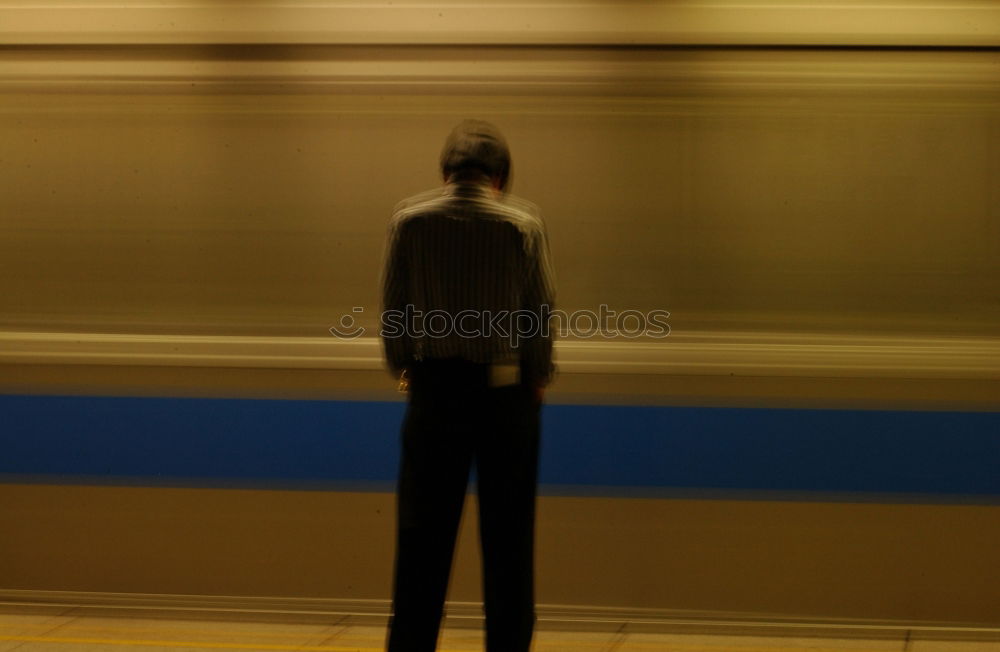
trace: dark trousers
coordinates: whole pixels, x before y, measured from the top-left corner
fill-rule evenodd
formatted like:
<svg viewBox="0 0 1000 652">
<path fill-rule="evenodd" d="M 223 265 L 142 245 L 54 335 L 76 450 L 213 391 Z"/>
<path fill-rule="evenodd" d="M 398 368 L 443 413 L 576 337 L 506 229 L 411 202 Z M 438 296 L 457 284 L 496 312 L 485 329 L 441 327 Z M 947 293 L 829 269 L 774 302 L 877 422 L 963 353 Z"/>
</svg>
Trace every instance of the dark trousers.
<svg viewBox="0 0 1000 652">
<path fill-rule="evenodd" d="M 436 646 L 458 528 L 472 464 L 476 468 L 483 568 L 483 590 L 487 633 L 486 652 L 528 652 L 535 620 L 533 562 L 535 508 L 539 435 L 539 405 L 532 390 L 521 385 L 491 388 L 488 382 L 489 366 L 451 360 L 424 362 L 412 370 L 409 403 L 402 431 L 402 458 L 398 491 L 398 531 L 393 608 L 388 641 L 388 652 L 432 652 Z"/>
</svg>

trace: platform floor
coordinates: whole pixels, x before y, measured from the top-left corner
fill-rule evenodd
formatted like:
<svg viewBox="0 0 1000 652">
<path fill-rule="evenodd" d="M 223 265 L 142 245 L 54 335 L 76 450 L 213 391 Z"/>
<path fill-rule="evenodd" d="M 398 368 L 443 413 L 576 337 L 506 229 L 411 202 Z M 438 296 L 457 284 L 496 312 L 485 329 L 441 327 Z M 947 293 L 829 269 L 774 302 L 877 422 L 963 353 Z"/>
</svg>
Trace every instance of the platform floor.
<svg viewBox="0 0 1000 652">
<path fill-rule="evenodd" d="M 309 618 L 275 618 L 273 614 L 236 613 L 224 618 L 215 613 L 200 615 L 189 612 L 177 615 L 159 611 L 100 614 L 89 609 L 20 606 L 0 606 L 0 652 L 96 652 L 100 650 L 150 652 L 217 650 L 335 652 L 382 652 L 386 627 L 367 618 L 347 615 Z M 625 623 L 617 627 L 592 623 L 563 624 L 540 622 L 533 648 L 535 652 L 833 652 L 1000 652 L 1000 631 L 972 630 L 959 636 L 966 640 L 944 640 L 929 632 L 872 629 L 869 634 L 853 629 L 848 637 L 809 634 L 809 628 L 787 635 L 748 635 L 736 633 L 674 633 L 639 631 Z M 444 652 L 482 652 L 482 631 L 476 626 L 444 629 L 438 649 Z"/>
</svg>

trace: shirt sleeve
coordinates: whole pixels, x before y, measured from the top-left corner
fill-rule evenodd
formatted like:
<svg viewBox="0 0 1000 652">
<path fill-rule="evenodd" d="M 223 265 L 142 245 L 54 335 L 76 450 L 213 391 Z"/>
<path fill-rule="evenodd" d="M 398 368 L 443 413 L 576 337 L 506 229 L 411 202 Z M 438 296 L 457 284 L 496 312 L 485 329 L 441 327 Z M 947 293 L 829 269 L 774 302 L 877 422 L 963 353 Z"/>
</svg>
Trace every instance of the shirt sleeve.
<svg viewBox="0 0 1000 652">
<path fill-rule="evenodd" d="M 522 361 L 522 371 L 528 383 L 538 386 L 545 386 L 552 380 L 555 368 L 553 364 L 553 335 L 550 322 L 555 300 L 555 286 L 547 235 L 544 225 L 539 218 L 536 229 L 531 231 L 527 245 L 527 257 L 524 302 L 522 309 L 536 316 L 538 327 L 537 332 L 523 342 Z"/>
<path fill-rule="evenodd" d="M 382 312 L 380 316 L 380 335 L 389 370 L 396 376 L 412 363 L 412 344 L 405 322 L 408 281 L 408 266 L 401 235 L 400 222 L 394 218 L 390 223 L 387 234 L 382 275 Z"/>
</svg>

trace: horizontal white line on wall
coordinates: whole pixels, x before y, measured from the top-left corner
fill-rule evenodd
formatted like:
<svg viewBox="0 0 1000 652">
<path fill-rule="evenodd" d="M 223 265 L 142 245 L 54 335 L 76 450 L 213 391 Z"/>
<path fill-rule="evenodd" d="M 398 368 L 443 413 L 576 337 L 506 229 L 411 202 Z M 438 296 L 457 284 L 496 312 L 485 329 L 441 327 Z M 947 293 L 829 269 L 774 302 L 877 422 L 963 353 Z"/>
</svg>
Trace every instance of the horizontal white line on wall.
<svg viewBox="0 0 1000 652">
<path fill-rule="evenodd" d="M 686 97 L 707 92 L 715 94 L 728 90 L 795 91 L 852 90 L 898 94 L 915 91 L 922 94 L 984 92 L 992 97 L 998 93 L 997 56 L 978 54 L 958 59 L 927 53 L 854 53 L 804 52 L 775 58 L 772 53 L 750 55 L 738 52 L 682 53 L 626 57 L 579 51 L 571 53 L 488 49 L 489 56 L 472 59 L 462 53 L 433 47 L 433 55 L 399 47 L 324 50 L 304 45 L 295 57 L 287 56 L 288 48 L 255 48 L 256 60 L 227 56 L 226 51 L 198 52 L 186 49 L 175 58 L 156 48 L 160 57 L 143 55 L 128 49 L 111 51 L 55 52 L 42 57 L 20 56 L 0 57 L 0 81 L 5 91 L 98 90 L 125 92 L 196 92 L 319 93 L 449 92 L 478 90 L 559 95 L 581 88 L 593 93 L 660 95 Z"/>
<path fill-rule="evenodd" d="M 293 4 L 273 1 L 244 2 L 141 0 L 134 2 L 96 2 L 88 0 L 36 3 L 23 0 L 0 0 L 0 44 L 223 44 L 227 43 L 332 44 L 676 45 L 933 46 L 1000 46 L 1000 7 L 997 2 L 978 0 L 954 2 L 919 0 L 879 3 L 851 0 L 840 2 L 707 0 L 680 2 L 630 1 L 424 2 L 404 0 L 374 2 L 300 1 Z"/>
<path fill-rule="evenodd" d="M 936 338 L 873 336 L 849 334 L 809 335 L 789 333 L 692 333 L 650 341 L 565 340 L 556 342 L 556 360 L 562 374 L 630 374 L 837 377 L 936 378 L 1000 379 L 1000 338 Z M 369 337 L 347 340 L 333 338 L 163 335 L 34 332 L 0 332 L 0 364 L 45 364 L 373 370 L 383 369 L 384 363 L 379 339 Z"/>
</svg>

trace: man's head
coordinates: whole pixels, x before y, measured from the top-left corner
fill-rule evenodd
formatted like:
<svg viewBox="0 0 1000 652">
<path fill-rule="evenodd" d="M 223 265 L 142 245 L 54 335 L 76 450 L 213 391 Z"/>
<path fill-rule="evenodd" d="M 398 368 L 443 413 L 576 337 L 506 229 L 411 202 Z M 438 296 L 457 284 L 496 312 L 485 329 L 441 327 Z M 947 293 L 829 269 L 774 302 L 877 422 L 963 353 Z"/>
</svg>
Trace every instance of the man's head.
<svg viewBox="0 0 1000 652">
<path fill-rule="evenodd" d="M 473 180 L 486 176 L 501 192 L 507 188 L 511 175 L 511 165 L 509 149 L 500 131 L 493 125 L 487 122 L 478 120 L 465 120 L 455 127 L 447 139 L 441 155 L 441 167 L 445 180 Z"/>
</svg>

